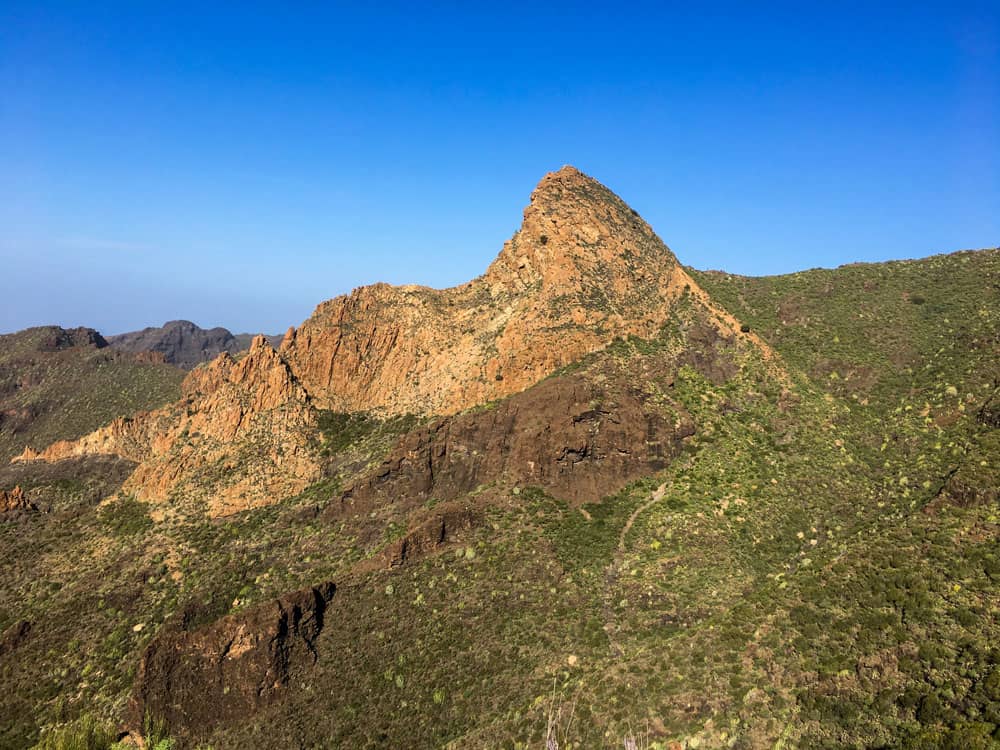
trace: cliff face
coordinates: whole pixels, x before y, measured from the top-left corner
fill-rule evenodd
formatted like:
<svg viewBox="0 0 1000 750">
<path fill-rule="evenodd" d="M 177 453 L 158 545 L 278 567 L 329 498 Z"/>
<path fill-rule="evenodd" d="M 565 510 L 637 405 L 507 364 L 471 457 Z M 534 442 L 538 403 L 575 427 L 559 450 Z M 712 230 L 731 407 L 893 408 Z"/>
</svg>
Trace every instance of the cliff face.
<svg viewBox="0 0 1000 750">
<path fill-rule="evenodd" d="M 436 496 L 454 498 L 493 482 L 543 486 L 559 497 L 575 503 L 596 502 L 629 481 L 661 469 L 677 455 L 683 440 L 694 433 L 693 421 L 683 410 L 656 403 L 619 373 L 609 373 L 598 383 L 583 375 L 556 376 L 491 407 L 435 421 L 406 435 L 376 471 L 345 491 L 335 512 L 356 506 L 363 509 L 405 497 L 412 502 Z"/>
<path fill-rule="evenodd" d="M 441 291 L 415 286 L 399 287 L 377 284 L 321 304 L 309 320 L 286 336 L 280 349 L 308 392 L 321 406 L 342 411 L 371 410 L 387 414 L 414 413 L 448 414 L 525 389 L 553 371 L 609 344 L 616 336 L 652 337 L 666 320 L 672 304 L 686 288 L 709 308 L 711 304 L 646 222 L 604 186 L 570 166 L 545 176 L 533 193 L 521 227 L 483 276 L 461 286 Z M 735 322 L 715 310 L 718 325 L 729 333 L 739 330 Z"/>
<path fill-rule="evenodd" d="M 183 615 L 174 628 L 167 628 L 147 648 L 139 664 L 129 709 L 129 724 L 140 733 L 146 716 L 152 714 L 165 721 L 186 740 L 190 735 L 205 736 L 218 723 L 238 721 L 267 705 L 281 700 L 294 678 L 308 672 L 318 660 L 314 642 L 324 627 L 324 617 L 336 591 L 334 583 L 326 582 L 259 605 L 239 614 L 231 615 L 201 628 L 189 628 Z"/>
<path fill-rule="evenodd" d="M 166 408 L 119 420 L 74 442 L 58 443 L 41 452 L 26 450 L 20 460 L 50 460 L 99 453 L 118 455 L 140 463 L 124 489 L 146 499 L 164 500 L 179 490 L 207 497 L 212 513 L 220 514 L 275 501 L 299 491 L 322 476 L 316 408 L 387 415 L 414 414 L 448 416 L 480 404 L 524 391 L 561 367 L 628 335 L 654 339 L 683 296 L 706 328 L 725 338 L 739 337 L 767 353 L 766 346 L 710 301 L 644 220 L 604 186 L 570 166 L 544 177 L 533 193 L 521 227 L 481 278 L 447 290 L 376 284 L 323 303 L 299 329 L 290 329 L 276 352 L 264 337 L 257 337 L 246 357 L 237 362 L 227 353 L 191 372 L 183 384 L 183 400 Z M 509 475 L 507 452 L 497 449 L 495 471 Z M 568 414 L 551 414 L 553 422 L 538 428 L 540 435 L 569 418 Z M 429 438 L 427 447 L 455 442 L 453 433 Z M 577 409 L 577 398 L 557 400 L 557 408 Z M 587 492 L 605 491 L 599 476 Z M 523 419 L 505 407 L 512 424 Z M 616 482 L 636 467 L 613 474 Z M 478 434 L 473 442 L 488 442 L 493 438 Z"/>
</svg>

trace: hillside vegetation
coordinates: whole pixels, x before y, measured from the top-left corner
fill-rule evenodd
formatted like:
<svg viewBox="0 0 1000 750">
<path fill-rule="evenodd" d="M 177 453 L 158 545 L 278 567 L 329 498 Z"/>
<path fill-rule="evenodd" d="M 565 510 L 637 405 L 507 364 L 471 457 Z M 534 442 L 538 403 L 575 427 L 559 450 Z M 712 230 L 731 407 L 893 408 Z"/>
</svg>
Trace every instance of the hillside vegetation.
<svg viewBox="0 0 1000 750">
<path fill-rule="evenodd" d="M 121 727 L 176 747 L 543 748 L 997 747 L 1000 738 L 1000 250 L 984 250 L 903 262 L 851 266 L 760 279 L 694 270 L 648 334 L 619 336 L 523 389 L 451 414 L 344 413 L 302 402 L 318 480 L 291 496 L 220 516 L 196 492 L 148 502 L 121 488 L 134 464 L 108 455 L 13 465 L 0 472 L 0 489 L 20 484 L 54 500 L 49 514 L 22 512 L 0 521 L 0 657 L 0 746 L 14 748 L 103 732 L 90 747 L 108 747 Z"/>
<path fill-rule="evenodd" d="M 28 446 L 39 450 L 57 440 L 78 438 L 118 417 L 157 407 L 178 397 L 184 373 L 155 357 L 117 352 L 110 348 L 100 334 L 90 329 L 64 330 L 53 325 L 0 336 L 0 461 L 5 462 Z"/>
</svg>

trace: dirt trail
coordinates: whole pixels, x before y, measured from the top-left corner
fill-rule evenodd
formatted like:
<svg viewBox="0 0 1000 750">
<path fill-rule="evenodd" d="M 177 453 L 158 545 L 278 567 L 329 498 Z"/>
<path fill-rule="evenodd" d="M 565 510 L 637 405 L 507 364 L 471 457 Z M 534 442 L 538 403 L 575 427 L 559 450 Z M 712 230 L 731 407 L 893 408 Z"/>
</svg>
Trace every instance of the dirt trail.
<svg viewBox="0 0 1000 750">
<path fill-rule="evenodd" d="M 626 551 L 626 539 L 634 523 L 638 517 L 652 506 L 662 500 L 671 482 L 667 481 L 661 484 L 652 494 L 649 499 L 636 508 L 630 515 L 620 533 L 614 558 L 605 571 L 603 599 L 603 610 L 604 630 L 608 636 L 612 653 L 618 657 L 624 656 L 624 650 L 616 640 L 617 626 L 617 617 L 615 613 L 615 604 L 612 600 L 620 575 Z"/>
</svg>

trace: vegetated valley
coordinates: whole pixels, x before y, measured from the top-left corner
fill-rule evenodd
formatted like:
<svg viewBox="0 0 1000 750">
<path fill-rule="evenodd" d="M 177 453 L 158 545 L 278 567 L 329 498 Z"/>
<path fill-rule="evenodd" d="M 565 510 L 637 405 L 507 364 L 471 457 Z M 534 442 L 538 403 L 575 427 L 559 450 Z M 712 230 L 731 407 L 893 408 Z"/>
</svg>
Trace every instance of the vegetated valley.
<svg viewBox="0 0 1000 750">
<path fill-rule="evenodd" d="M 1000 249 L 757 278 L 685 268 L 636 212 L 594 179 L 568 167 L 542 178 L 522 224 L 483 276 L 451 290 L 376 285 L 324 303 L 276 346 L 262 336 L 240 352 L 225 337 L 218 357 L 185 373 L 154 353 L 110 350 L 96 332 L 40 329 L 0 337 L 0 746 L 12 748 L 519 748 L 1000 747 Z M 190 367 L 200 355 L 188 345 L 182 360 Z"/>
</svg>

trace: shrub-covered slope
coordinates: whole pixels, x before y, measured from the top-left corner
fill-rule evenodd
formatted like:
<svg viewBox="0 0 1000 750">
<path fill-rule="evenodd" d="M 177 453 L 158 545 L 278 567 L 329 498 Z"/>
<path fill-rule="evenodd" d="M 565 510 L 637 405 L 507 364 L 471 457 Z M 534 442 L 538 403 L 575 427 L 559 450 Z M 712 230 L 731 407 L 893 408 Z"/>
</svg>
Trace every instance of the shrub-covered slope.
<svg viewBox="0 0 1000 750">
<path fill-rule="evenodd" d="M 527 391 L 443 420 L 322 413 L 316 421 L 324 477 L 299 496 L 214 520 L 193 502 L 154 522 L 150 507 L 125 496 L 95 508 L 88 499 L 95 482 L 121 482 L 125 472 L 86 464 L 52 475 L 61 464 L 15 465 L 0 475 L 0 487 L 33 480 L 54 498 L 52 513 L 21 513 L 0 522 L 0 647 L 2 746 L 25 747 L 46 728 L 96 720 L 141 731 L 143 714 L 162 720 L 180 747 L 622 747 L 631 737 L 639 747 L 990 747 L 1000 726 L 999 487 L 1000 252 L 981 252 L 760 279 L 694 273 L 708 295 L 772 346 L 778 356 L 706 324 L 704 306 L 682 296 L 656 336 L 624 339 L 561 370 Z M 617 488 L 599 500 L 571 492 L 604 466 L 643 467 L 638 476 L 622 470 Z M 535 416 L 559 403 L 576 427 L 539 440 L 538 426 L 517 416 L 527 403 Z M 631 403 L 654 419 L 642 436 L 614 423 Z M 669 451 L 654 447 L 668 433 L 679 440 Z M 324 592 L 320 623 L 314 601 L 313 590 Z"/>
<path fill-rule="evenodd" d="M 102 336 L 94 330 L 85 328 L 66 330 L 52 325 L 0 336 L 0 461 L 5 462 L 28 446 L 39 450 L 57 440 L 78 438 L 118 417 L 157 407 L 178 397 L 184 373 L 155 356 L 117 352 L 110 348 Z"/>
</svg>

